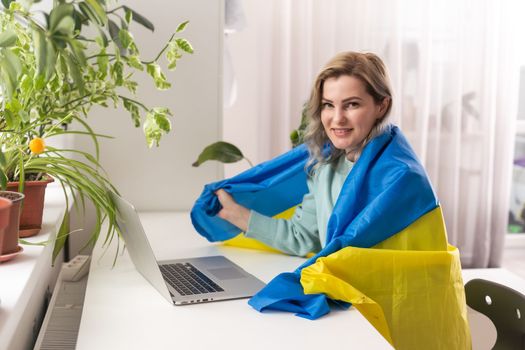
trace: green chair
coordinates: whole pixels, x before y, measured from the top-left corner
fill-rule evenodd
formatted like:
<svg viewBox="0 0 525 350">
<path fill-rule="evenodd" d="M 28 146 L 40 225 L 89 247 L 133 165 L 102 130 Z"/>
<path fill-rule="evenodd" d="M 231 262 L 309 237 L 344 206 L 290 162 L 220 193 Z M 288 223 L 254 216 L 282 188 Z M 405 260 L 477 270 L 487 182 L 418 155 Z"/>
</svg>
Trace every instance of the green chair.
<svg viewBox="0 0 525 350">
<path fill-rule="evenodd" d="M 466 283 L 465 287 L 466 301 L 469 307 L 487 316 L 493 323 L 497 331 L 497 339 L 493 349 L 507 349 L 518 350 L 525 349 L 525 295 L 522 294 L 508 287 L 491 281 L 480 279 L 474 279 Z"/>
</svg>

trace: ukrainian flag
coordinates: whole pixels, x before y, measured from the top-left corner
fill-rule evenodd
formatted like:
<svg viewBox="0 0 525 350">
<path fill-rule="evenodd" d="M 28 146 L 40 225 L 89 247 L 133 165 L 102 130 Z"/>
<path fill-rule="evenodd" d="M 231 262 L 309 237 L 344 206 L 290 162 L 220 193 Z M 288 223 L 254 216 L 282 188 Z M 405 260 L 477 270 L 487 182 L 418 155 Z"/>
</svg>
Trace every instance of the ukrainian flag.
<svg viewBox="0 0 525 350">
<path fill-rule="evenodd" d="M 448 245 L 440 205 L 424 170 L 403 134 L 396 126 L 388 126 L 385 131 L 367 145 L 345 181 L 328 223 L 326 246 L 293 272 L 280 274 L 248 302 L 258 311 L 271 310 L 288 311 L 309 319 L 315 319 L 329 312 L 329 299 L 343 305 L 353 304 L 395 348 L 428 348 L 430 336 L 435 340 L 436 348 L 469 348 L 470 342 L 458 250 Z M 197 231 L 211 241 L 230 240 L 239 234 L 239 229 L 215 216 L 221 207 L 213 192 L 223 187 L 238 203 L 268 216 L 274 216 L 300 203 L 307 190 L 305 166 L 308 156 L 306 146 L 300 146 L 274 159 L 259 165 L 233 178 L 207 185 L 192 209 L 191 218 Z M 426 316 L 434 315 L 425 323 L 417 306 L 424 306 Z M 431 331 L 418 333 L 418 329 L 426 326 Z M 436 327 L 436 319 L 440 321 L 441 328 Z M 411 342 L 406 340 L 415 336 L 416 340 Z"/>
</svg>

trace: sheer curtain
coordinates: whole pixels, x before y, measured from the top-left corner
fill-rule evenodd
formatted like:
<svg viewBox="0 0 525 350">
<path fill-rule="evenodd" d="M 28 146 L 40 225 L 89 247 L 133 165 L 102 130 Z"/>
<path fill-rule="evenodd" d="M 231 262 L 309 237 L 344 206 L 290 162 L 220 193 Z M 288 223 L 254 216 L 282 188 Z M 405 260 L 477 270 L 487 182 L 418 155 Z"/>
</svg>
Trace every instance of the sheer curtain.
<svg viewBox="0 0 525 350">
<path fill-rule="evenodd" d="M 507 222 L 517 104 L 519 71 L 518 52 L 524 31 L 517 16 L 524 10 L 519 1 L 497 1 L 367 0 L 274 0 L 268 1 L 244 0 L 249 29 L 242 40 L 257 43 L 248 50 L 236 49 L 232 61 L 241 62 L 247 58 L 251 63 L 251 76 L 237 76 L 239 90 L 247 89 L 252 104 L 225 112 L 224 135 L 235 135 L 238 122 L 228 115 L 241 115 L 245 123 L 255 122 L 254 134 L 243 141 L 250 149 L 256 139 L 255 161 L 263 161 L 290 149 L 289 134 L 299 123 L 302 106 L 307 99 L 312 81 L 325 62 L 337 52 L 350 50 L 375 52 L 384 59 L 390 71 L 395 96 L 391 120 L 402 128 L 426 168 L 440 199 L 444 211 L 450 242 L 460 247 L 464 267 L 499 266 Z"/>
</svg>

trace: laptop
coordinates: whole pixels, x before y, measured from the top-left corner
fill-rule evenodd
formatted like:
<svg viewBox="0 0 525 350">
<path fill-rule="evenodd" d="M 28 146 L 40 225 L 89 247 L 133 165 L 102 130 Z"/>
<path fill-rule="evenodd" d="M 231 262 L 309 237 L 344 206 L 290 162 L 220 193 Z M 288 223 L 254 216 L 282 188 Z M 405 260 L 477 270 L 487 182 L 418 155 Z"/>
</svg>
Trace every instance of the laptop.
<svg viewBox="0 0 525 350">
<path fill-rule="evenodd" d="M 137 213 L 133 205 L 118 195 L 110 193 L 117 209 L 117 224 L 120 229 L 130 257 L 136 268 L 151 285 L 166 299 L 174 305 L 183 305 L 233 299 L 247 298 L 252 296 L 265 286 L 264 283 L 234 263 L 223 256 L 211 256 L 181 259 L 179 258 L 167 261 L 157 261 L 152 250 Z"/>
</svg>

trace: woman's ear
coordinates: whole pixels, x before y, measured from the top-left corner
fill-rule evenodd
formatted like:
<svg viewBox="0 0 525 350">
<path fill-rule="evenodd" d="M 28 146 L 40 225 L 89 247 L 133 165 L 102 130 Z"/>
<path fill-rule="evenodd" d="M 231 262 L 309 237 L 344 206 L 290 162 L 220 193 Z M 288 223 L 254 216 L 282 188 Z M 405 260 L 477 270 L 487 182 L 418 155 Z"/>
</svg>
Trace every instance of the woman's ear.
<svg viewBox="0 0 525 350">
<path fill-rule="evenodd" d="M 379 115 L 380 115 L 378 119 L 382 119 L 387 110 L 390 103 L 390 99 L 389 97 L 385 97 L 380 104 L 379 109 Z"/>
</svg>

